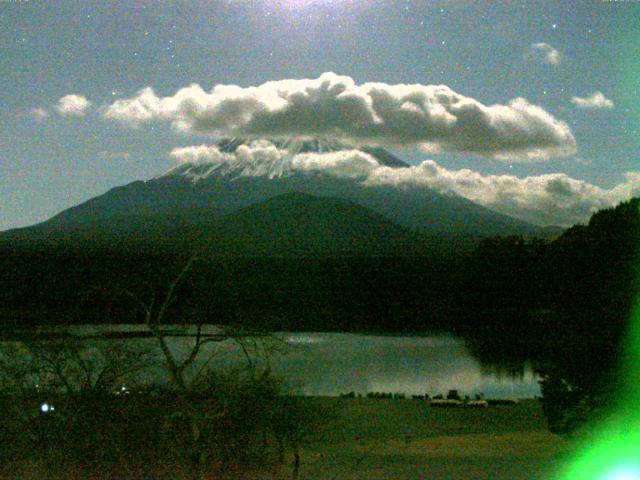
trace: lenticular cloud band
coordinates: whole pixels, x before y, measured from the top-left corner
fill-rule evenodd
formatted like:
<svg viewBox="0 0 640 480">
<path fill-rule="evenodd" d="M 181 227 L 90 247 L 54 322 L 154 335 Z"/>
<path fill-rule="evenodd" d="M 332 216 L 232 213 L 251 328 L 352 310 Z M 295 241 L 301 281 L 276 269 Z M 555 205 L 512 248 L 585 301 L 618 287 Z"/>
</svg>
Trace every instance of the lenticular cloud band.
<svg viewBox="0 0 640 480">
<path fill-rule="evenodd" d="M 325 136 L 359 144 L 398 145 L 416 145 L 427 151 L 466 152 L 500 160 L 521 161 L 543 160 L 550 157 L 570 155 L 576 153 L 576 141 L 568 125 L 541 108 L 517 97 L 504 105 L 484 105 L 475 99 L 461 95 L 444 85 L 366 83 L 358 85 L 349 77 L 326 73 L 315 79 L 271 81 L 255 87 L 241 87 L 233 85 L 217 85 L 208 92 L 196 84 L 180 89 L 173 96 L 160 97 L 148 86 L 133 97 L 118 100 L 102 110 L 106 118 L 134 124 L 155 121 L 167 121 L 185 133 L 219 136 L 288 137 L 295 136 Z"/>
</svg>

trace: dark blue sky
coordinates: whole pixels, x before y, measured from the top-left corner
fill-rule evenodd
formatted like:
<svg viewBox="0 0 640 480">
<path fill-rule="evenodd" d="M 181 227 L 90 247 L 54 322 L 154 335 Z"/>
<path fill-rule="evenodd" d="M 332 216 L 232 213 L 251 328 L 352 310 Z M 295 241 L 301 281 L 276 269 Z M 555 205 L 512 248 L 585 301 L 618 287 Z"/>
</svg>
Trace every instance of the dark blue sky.
<svg viewBox="0 0 640 480">
<path fill-rule="evenodd" d="M 0 230 L 31 224 L 115 186 L 160 174 L 174 163 L 167 154 L 175 147 L 202 143 L 211 139 L 178 133 L 165 123 L 135 128 L 104 120 L 100 108 L 150 85 L 159 96 L 173 95 L 178 89 L 198 82 L 206 91 L 220 83 L 249 87 L 268 81 L 295 78 L 315 78 L 327 70 L 351 77 L 359 84 L 365 82 L 443 84 L 486 105 L 505 104 L 521 96 L 568 124 L 577 142 L 577 155 L 532 163 L 504 163 L 459 153 L 425 154 L 412 149 L 399 152 L 403 157 L 417 162 L 430 157 L 448 169 L 470 168 L 483 174 L 511 174 L 520 177 L 556 172 L 608 189 L 623 181 L 623 172 L 640 171 L 640 3 L 599 1 L 527 2 L 301 0 L 132 2 L 86 1 L 43 2 L 31 0 L 0 3 Z M 80 115 L 60 115 L 55 107 L 61 97 L 70 94 L 85 96 L 92 104 Z M 600 91 L 613 105 L 606 108 L 580 108 L 571 98 L 586 97 Z M 542 42 L 548 47 L 531 47 Z"/>
</svg>

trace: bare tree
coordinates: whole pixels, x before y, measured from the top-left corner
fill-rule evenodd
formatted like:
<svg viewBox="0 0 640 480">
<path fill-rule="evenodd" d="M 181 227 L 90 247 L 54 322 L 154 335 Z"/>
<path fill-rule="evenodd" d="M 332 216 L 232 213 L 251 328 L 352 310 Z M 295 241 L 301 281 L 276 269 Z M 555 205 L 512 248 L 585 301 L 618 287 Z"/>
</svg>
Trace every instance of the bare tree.
<svg viewBox="0 0 640 480">
<path fill-rule="evenodd" d="M 137 301 L 144 315 L 144 322 L 160 349 L 171 383 L 180 402 L 181 408 L 180 416 L 188 423 L 191 439 L 191 451 L 192 479 L 200 478 L 206 452 L 206 442 L 202 437 L 202 429 L 213 422 L 219 421 L 227 415 L 228 405 L 218 405 L 218 411 L 204 411 L 194 398 L 200 392 L 212 387 L 207 381 L 216 350 L 206 352 L 206 346 L 213 343 L 231 342 L 241 351 L 252 379 L 256 379 L 257 362 L 261 358 L 265 360 L 267 367 L 269 355 L 274 351 L 282 348 L 282 343 L 268 332 L 246 329 L 239 325 L 227 326 L 216 326 L 215 333 L 205 331 L 207 324 L 200 319 L 194 323 L 183 325 L 185 333 L 181 332 L 188 344 L 186 352 L 177 352 L 172 348 L 170 340 L 177 333 L 167 328 L 168 324 L 181 324 L 180 319 L 173 316 L 171 308 L 176 301 L 178 289 L 199 259 L 199 255 L 193 255 L 185 264 L 168 286 L 163 296 L 153 292 L 147 302 Z"/>
</svg>

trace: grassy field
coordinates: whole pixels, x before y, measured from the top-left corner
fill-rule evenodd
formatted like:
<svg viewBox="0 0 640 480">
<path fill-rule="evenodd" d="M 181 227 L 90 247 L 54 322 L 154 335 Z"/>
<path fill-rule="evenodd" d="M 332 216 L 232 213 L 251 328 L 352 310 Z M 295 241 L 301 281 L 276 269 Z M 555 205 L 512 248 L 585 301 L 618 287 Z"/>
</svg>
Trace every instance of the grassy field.
<svg viewBox="0 0 640 480">
<path fill-rule="evenodd" d="M 337 417 L 336 426 L 328 432 L 323 440 L 309 445 L 302 451 L 301 479 L 414 479 L 452 480 L 471 479 L 483 480 L 551 479 L 555 470 L 570 447 L 569 442 L 548 432 L 539 402 L 528 399 L 512 406 L 493 406 L 486 409 L 444 408 L 430 408 L 427 403 L 417 400 L 348 399 L 321 398 L 316 401 L 332 405 Z M 278 478 L 290 478 L 291 468 L 285 468 Z"/>
</svg>

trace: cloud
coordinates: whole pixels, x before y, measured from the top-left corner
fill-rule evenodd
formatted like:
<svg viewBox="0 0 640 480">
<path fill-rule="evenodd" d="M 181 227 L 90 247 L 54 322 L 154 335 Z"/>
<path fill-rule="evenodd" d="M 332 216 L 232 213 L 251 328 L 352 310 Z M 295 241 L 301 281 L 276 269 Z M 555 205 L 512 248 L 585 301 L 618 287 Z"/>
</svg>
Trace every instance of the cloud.
<svg viewBox="0 0 640 480">
<path fill-rule="evenodd" d="M 455 193 L 476 203 L 505 214 L 539 225 L 561 225 L 566 226 L 587 221 L 592 213 L 600 209 L 611 206 L 640 194 L 640 172 L 630 172 L 625 175 L 625 180 L 611 189 L 604 189 L 584 181 L 571 178 L 563 173 L 553 173 L 522 178 L 510 175 L 484 175 L 467 169 L 457 170 L 449 170 L 428 159 L 417 166 L 402 170 L 385 167 L 378 168 L 366 182 L 373 185 L 394 185 L 400 188 L 425 186 L 441 193 Z"/>
<path fill-rule="evenodd" d="M 610 109 L 614 107 L 614 102 L 603 95 L 600 91 L 597 91 L 586 97 L 572 97 L 571 102 L 580 108 L 589 109 Z"/>
<path fill-rule="evenodd" d="M 184 147 L 173 149 L 170 155 L 181 163 L 199 166 L 207 165 L 211 166 L 204 175 L 215 170 L 222 174 L 232 173 L 241 176 L 267 176 L 271 178 L 289 175 L 296 172 L 321 172 L 335 177 L 365 180 L 380 165 L 374 157 L 357 149 L 336 151 L 327 153 L 305 153 L 291 154 L 288 150 L 278 148 L 269 141 L 259 140 L 245 145 L 241 145 L 233 153 L 221 152 L 216 145 L 205 145 Z"/>
<path fill-rule="evenodd" d="M 316 79 L 271 81 L 255 87 L 242 87 L 231 85 L 217 85 L 209 93 L 196 84 L 179 90 L 172 96 L 158 97 L 151 88 L 145 88 L 132 98 L 120 99 L 101 110 L 105 118 L 135 124 L 160 120 L 169 122 L 176 128 L 186 133 L 216 136 L 273 137 L 327 137 L 359 145 L 368 144 L 405 146 L 416 145 L 427 151 L 465 152 L 499 160 L 530 161 L 575 154 L 576 142 L 567 124 L 558 120 L 543 109 L 522 98 L 516 98 L 503 105 L 484 105 L 476 100 L 459 94 L 443 85 L 365 83 L 358 85 L 349 77 L 326 73 Z"/>
<path fill-rule="evenodd" d="M 41 108 L 33 108 L 27 112 L 27 116 L 37 121 L 42 121 L 48 118 L 49 114 L 45 109 Z"/>
<path fill-rule="evenodd" d="M 611 206 L 640 194 L 640 172 L 628 172 L 623 182 L 610 189 L 605 189 L 581 180 L 574 179 L 561 172 L 522 178 L 510 175 L 483 175 L 468 169 L 448 170 L 431 159 L 407 168 L 394 168 L 381 165 L 372 155 L 358 150 L 347 150 L 323 153 L 305 153 L 293 154 L 266 141 L 260 141 L 241 146 L 234 153 L 222 152 L 214 145 L 205 145 L 175 148 L 170 155 L 184 164 L 210 165 L 210 169 L 200 170 L 191 176 L 195 180 L 214 171 L 241 176 L 266 176 L 271 177 L 291 175 L 297 172 L 321 173 L 340 178 L 349 178 L 368 186 L 391 186 L 401 189 L 432 189 L 443 194 L 456 194 L 496 211 L 539 225 L 570 225 L 581 222 L 586 222 L 594 211 Z"/>
<path fill-rule="evenodd" d="M 80 95 L 70 94 L 60 98 L 55 108 L 61 116 L 84 116 L 87 109 L 91 106 L 91 102 L 86 99 L 85 97 Z"/>
<path fill-rule="evenodd" d="M 544 42 L 540 42 L 532 45 L 531 48 L 531 54 L 547 65 L 556 66 L 561 63 L 561 56 L 560 52 L 549 44 Z"/>
</svg>

